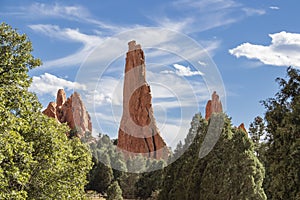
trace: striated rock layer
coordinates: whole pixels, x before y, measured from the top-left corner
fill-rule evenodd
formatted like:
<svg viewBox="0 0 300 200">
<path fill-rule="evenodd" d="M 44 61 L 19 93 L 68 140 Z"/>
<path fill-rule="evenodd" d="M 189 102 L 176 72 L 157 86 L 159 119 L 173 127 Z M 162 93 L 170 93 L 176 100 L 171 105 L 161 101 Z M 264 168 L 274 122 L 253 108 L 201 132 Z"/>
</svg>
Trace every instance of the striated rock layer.
<svg viewBox="0 0 300 200">
<path fill-rule="evenodd" d="M 58 122 L 63 123 L 67 123 L 67 124 L 72 130 L 76 128 L 78 130 L 77 135 L 79 138 L 83 137 L 86 132 L 92 132 L 92 124 L 90 116 L 85 107 L 81 99 L 80 95 L 76 92 L 74 92 L 67 100 L 65 92 L 63 89 L 59 89 L 57 93 L 56 103 L 54 102 L 50 102 L 48 106 L 43 112 L 43 114 L 56 119 Z"/>
<path fill-rule="evenodd" d="M 219 113 L 223 112 L 221 100 L 220 102 L 219 97 L 216 92 L 215 90 L 212 95 L 212 99 L 207 102 L 206 109 L 205 119 L 208 120 L 210 117 L 212 113 Z"/>
<path fill-rule="evenodd" d="M 154 118 L 152 104 L 152 99 L 150 87 L 146 81 L 145 61 L 144 53 L 140 45 L 136 45 L 135 41 L 128 42 L 129 48 L 126 59 L 123 95 L 123 112 L 118 135 L 118 148 L 129 153 L 144 153 L 145 156 L 158 159 L 166 157 L 168 153 L 164 150 L 166 145 L 161 137 Z"/>
</svg>

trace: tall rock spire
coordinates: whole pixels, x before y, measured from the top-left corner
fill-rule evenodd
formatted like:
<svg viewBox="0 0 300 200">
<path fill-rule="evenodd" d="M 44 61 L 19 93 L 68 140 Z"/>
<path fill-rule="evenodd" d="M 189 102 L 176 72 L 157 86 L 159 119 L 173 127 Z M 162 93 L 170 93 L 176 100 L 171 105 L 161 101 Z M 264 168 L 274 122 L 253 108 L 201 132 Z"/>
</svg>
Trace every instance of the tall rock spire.
<svg viewBox="0 0 300 200">
<path fill-rule="evenodd" d="M 161 137 L 154 118 L 152 104 L 152 99 L 150 87 L 146 81 L 145 58 L 144 53 L 140 45 L 137 45 L 135 41 L 128 42 L 129 48 L 126 59 L 123 95 L 123 113 L 120 125 L 118 137 L 118 148 L 129 153 L 142 153 L 147 157 L 159 159 L 164 157 L 168 154 L 163 148 L 167 146 Z"/>
<path fill-rule="evenodd" d="M 219 113 L 223 112 L 221 100 L 220 102 L 219 97 L 216 92 L 215 90 L 212 95 L 212 99 L 207 102 L 206 109 L 205 119 L 208 120 L 210 117 L 212 113 Z"/>
</svg>

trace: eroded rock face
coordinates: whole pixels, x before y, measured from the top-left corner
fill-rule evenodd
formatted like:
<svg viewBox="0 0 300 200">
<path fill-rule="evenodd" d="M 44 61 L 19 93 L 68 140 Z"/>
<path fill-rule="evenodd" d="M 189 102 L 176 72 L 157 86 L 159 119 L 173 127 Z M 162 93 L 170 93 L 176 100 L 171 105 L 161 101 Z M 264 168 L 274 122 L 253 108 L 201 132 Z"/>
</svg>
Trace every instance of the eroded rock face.
<svg viewBox="0 0 300 200">
<path fill-rule="evenodd" d="M 165 142 L 163 140 L 157 127 L 153 113 L 151 91 L 149 86 L 146 81 L 146 77 L 144 52 L 142 50 L 140 45 L 136 45 L 135 41 L 128 42 L 129 50 L 127 53 L 125 71 L 123 94 L 123 113 L 120 125 L 118 137 L 118 148 L 129 154 L 134 153 L 144 153 L 145 156 L 158 159 L 166 157 L 168 154 Z"/>
<path fill-rule="evenodd" d="M 56 103 L 54 102 L 50 102 L 47 107 L 43 112 L 43 114 L 48 115 L 46 116 L 51 117 L 57 119 L 58 119 L 56 113 Z"/>
<path fill-rule="evenodd" d="M 80 95 L 76 92 L 71 95 L 68 99 L 66 99 L 66 95 L 64 90 L 63 89 L 59 89 L 57 93 L 56 103 L 52 102 L 50 102 L 48 106 L 42 113 L 50 117 L 57 119 L 58 122 L 63 123 L 67 123 L 71 130 L 76 128 L 78 131 L 77 136 L 81 138 L 82 137 L 84 136 L 85 132 L 92 132 L 92 124 L 90 116 L 85 107 L 81 99 Z"/>
<path fill-rule="evenodd" d="M 219 101 L 219 97 L 216 92 L 215 90 L 212 95 L 212 99 L 207 102 L 206 109 L 205 119 L 208 120 L 210 117 L 212 113 L 219 113 L 223 112 L 222 108 L 222 104 L 220 100 Z"/>
</svg>

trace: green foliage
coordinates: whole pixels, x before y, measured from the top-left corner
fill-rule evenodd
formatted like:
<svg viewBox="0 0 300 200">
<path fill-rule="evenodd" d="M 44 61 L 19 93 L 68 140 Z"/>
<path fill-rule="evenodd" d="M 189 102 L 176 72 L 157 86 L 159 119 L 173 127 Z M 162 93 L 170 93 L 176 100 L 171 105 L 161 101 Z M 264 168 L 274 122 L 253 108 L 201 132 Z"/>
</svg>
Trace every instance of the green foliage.
<svg viewBox="0 0 300 200">
<path fill-rule="evenodd" d="M 262 186 L 264 174 L 264 170 L 262 165 L 256 157 L 254 153 L 252 140 L 243 132 L 232 127 L 229 117 L 224 118 L 224 127 L 218 141 L 210 152 L 204 158 L 199 158 L 199 150 L 206 136 L 209 124 L 205 120 L 200 117 L 196 136 L 189 148 L 180 158 L 166 168 L 165 176 L 161 193 L 159 195 L 159 199 L 179 199 L 181 200 L 186 199 L 190 200 L 195 199 L 221 199 L 266 199 Z M 212 117 L 224 117 L 222 114 L 212 115 Z M 209 122 L 213 122 L 211 118 Z"/>
<path fill-rule="evenodd" d="M 113 173 L 112 169 L 108 166 L 99 161 L 95 161 L 93 169 L 90 171 L 89 176 L 89 184 L 85 187 L 89 190 L 94 190 L 100 193 L 104 194 L 111 183 L 113 179 Z"/>
<path fill-rule="evenodd" d="M 25 199 L 27 196 L 27 192 L 24 190 L 30 178 L 31 171 L 30 169 L 30 165 L 35 164 L 31 154 L 33 150 L 32 145 L 25 142 L 22 137 L 18 133 L 14 131 L 9 131 L 11 132 L 6 132 L 0 135 L 0 161 L 1 165 L 0 172 L 0 199 Z"/>
<path fill-rule="evenodd" d="M 86 175 L 91 166 L 91 156 L 86 146 L 81 143 L 78 139 L 69 140 L 66 135 L 68 128 L 64 125 L 60 125 L 56 121 L 45 116 L 40 112 L 41 106 L 36 96 L 28 91 L 31 80 L 27 74 L 28 70 L 40 65 L 40 61 L 31 55 L 32 47 L 26 36 L 19 34 L 7 24 L 2 23 L 0 26 L 0 75 L 0 154 L 0 199 L 68 199 L 66 198 L 81 199 L 84 197 L 84 186 L 86 183 Z"/>
<path fill-rule="evenodd" d="M 41 64 L 41 62 L 39 59 L 35 59 L 31 54 L 32 49 L 32 45 L 25 34 L 20 35 L 20 34 L 7 24 L 3 23 L 0 26 L 0 43 L 1 47 L 0 52 L 0 86 L 8 85 L 12 85 L 23 88 L 28 88 L 30 84 L 31 80 L 27 73 L 29 69 L 33 69 Z"/>
<path fill-rule="evenodd" d="M 150 170 L 153 169 L 161 169 L 159 170 L 158 170 L 142 173 L 139 178 L 135 185 L 136 187 L 136 196 L 140 198 L 145 199 L 149 198 L 156 191 L 160 190 L 161 186 L 162 186 L 163 174 L 163 168 L 165 165 L 164 161 L 160 160 L 160 161 L 153 160 L 152 162 L 149 162 L 150 167 L 149 165 L 148 169 Z"/>
<path fill-rule="evenodd" d="M 207 122 L 202 118 L 201 114 L 196 114 L 193 118 L 191 123 L 191 127 L 187 136 L 186 135 L 185 143 L 182 147 L 181 142 L 177 145 L 173 159 L 177 159 L 175 162 L 167 166 L 164 170 L 164 177 L 162 185 L 162 190 L 159 195 L 159 199 L 163 200 L 166 199 L 187 199 L 185 197 L 188 184 L 187 183 L 187 178 L 191 172 L 192 167 L 196 160 L 199 144 L 199 140 L 200 132 L 205 132 L 207 127 Z"/>
<path fill-rule="evenodd" d="M 122 191 L 117 181 L 114 181 L 108 188 L 107 193 L 108 197 L 107 200 L 123 200 L 122 193 Z"/>
<path fill-rule="evenodd" d="M 115 146 L 112 143 L 109 136 L 100 134 L 96 143 L 90 143 L 90 147 L 92 151 L 93 157 L 93 161 L 94 165 L 88 176 L 89 183 L 85 186 L 87 190 L 94 190 L 100 193 L 105 194 L 108 188 L 111 184 L 113 180 L 119 180 L 122 175 L 122 172 L 117 170 L 113 170 L 112 166 L 119 166 L 126 171 L 126 166 L 119 154 L 116 150 Z"/>
<path fill-rule="evenodd" d="M 295 199 L 300 198 L 300 175 L 299 171 L 300 161 L 300 71 L 289 67 L 287 71 L 288 80 L 280 78 L 276 79 L 279 84 L 280 88 L 279 92 L 274 97 L 262 102 L 267 110 L 265 115 L 265 119 L 267 123 L 266 129 L 268 138 L 266 154 L 267 181 L 265 185 L 265 189 L 269 199 Z"/>
<path fill-rule="evenodd" d="M 266 149 L 266 136 L 265 125 L 263 120 L 261 117 L 257 116 L 254 120 L 255 121 L 251 123 L 249 127 L 249 133 L 254 144 L 254 150 L 260 161 L 264 162 L 265 160 L 265 154 L 264 156 Z"/>
</svg>

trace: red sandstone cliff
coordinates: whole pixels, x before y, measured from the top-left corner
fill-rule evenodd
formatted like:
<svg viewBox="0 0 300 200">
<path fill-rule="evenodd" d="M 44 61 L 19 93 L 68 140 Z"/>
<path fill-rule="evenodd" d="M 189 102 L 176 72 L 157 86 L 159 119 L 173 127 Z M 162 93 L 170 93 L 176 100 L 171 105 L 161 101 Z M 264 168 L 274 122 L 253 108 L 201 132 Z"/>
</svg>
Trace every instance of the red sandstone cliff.
<svg viewBox="0 0 300 200">
<path fill-rule="evenodd" d="M 168 153 L 163 149 L 167 146 L 161 137 L 154 118 L 152 104 L 152 99 L 150 87 L 146 81 L 146 74 L 144 53 L 140 45 L 136 45 L 135 41 L 128 42 L 129 48 L 126 59 L 123 95 L 123 112 L 118 135 L 118 148 L 129 153 L 144 153 L 145 156 L 158 159 L 166 157 Z"/>
<path fill-rule="evenodd" d="M 43 114 L 56 119 L 58 122 L 63 123 L 67 123 L 71 130 L 77 128 L 78 130 L 77 136 L 81 138 L 82 137 L 84 136 L 85 132 L 92 132 L 92 124 L 90 116 L 87 111 L 81 99 L 80 95 L 76 92 L 71 95 L 67 100 L 65 92 L 63 89 L 59 89 L 57 93 L 56 103 L 54 102 L 50 102 L 48 106 L 43 112 Z"/>
</svg>

